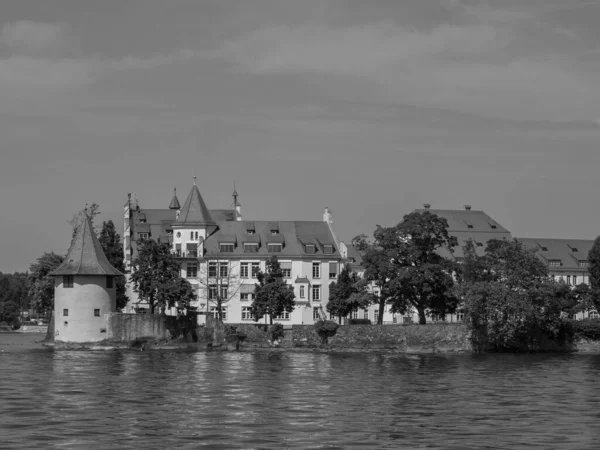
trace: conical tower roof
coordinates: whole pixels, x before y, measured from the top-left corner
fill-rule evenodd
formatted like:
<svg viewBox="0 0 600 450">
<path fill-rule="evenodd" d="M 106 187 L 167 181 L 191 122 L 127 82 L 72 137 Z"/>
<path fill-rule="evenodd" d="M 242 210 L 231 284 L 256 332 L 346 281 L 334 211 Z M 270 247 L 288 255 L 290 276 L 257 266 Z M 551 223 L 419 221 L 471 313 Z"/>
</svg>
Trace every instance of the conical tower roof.
<svg viewBox="0 0 600 450">
<path fill-rule="evenodd" d="M 97 275 L 122 276 L 123 274 L 112 266 L 107 259 L 104 253 L 100 243 L 93 230 L 90 219 L 85 211 L 83 214 L 83 221 L 77 232 L 66 257 L 63 263 L 50 274 L 55 276 L 66 275 Z"/>
<path fill-rule="evenodd" d="M 169 209 L 177 210 L 181 209 L 181 207 L 176 194 L 176 188 L 174 188 L 174 193 L 171 202 L 169 206 Z"/>
<path fill-rule="evenodd" d="M 179 215 L 173 225 L 215 225 L 215 224 L 205 203 L 195 183 L 187 197 Z"/>
</svg>

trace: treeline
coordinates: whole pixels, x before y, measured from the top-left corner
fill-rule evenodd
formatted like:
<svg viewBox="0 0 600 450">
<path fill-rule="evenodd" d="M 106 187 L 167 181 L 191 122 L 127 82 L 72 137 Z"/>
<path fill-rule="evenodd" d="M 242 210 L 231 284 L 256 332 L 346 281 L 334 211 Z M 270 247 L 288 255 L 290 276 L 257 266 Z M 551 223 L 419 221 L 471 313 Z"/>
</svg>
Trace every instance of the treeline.
<svg viewBox="0 0 600 450">
<path fill-rule="evenodd" d="M 4 322 L 12 326 L 20 322 L 21 311 L 25 311 L 29 309 L 30 299 L 28 292 L 28 287 L 27 283 L 28 277 L 28 273 L 22 273 L 16 272 L 12 274 L 4 274 L 0 272 L 0 322 Z"/>
</svg>

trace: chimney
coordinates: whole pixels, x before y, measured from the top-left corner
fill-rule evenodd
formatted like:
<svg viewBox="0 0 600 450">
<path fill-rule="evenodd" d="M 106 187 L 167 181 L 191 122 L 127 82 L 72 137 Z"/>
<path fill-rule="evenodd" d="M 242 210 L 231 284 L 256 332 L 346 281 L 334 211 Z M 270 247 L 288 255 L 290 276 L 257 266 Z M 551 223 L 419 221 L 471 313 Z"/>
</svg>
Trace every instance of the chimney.
<svg viewBox="0 0 600 450">
<path fill-rule="evenodd" d="M 464 205 L 465 210 L 470 211 L 471 209 L 471 205 Z"/>
<path fill-rule="evenodd" d="M 431 205 L 427 203 L 425 204 L 423 204 L 424 209 L 430 209 Z"/>
<path fill-rule="evenodd" d="M 333 219 L 332 215 L 329 210 L 326 206 L 324 212 L 323 217 L 323 221 L 327 223 L 331 224 L 333 223 Z"/>
</svg>

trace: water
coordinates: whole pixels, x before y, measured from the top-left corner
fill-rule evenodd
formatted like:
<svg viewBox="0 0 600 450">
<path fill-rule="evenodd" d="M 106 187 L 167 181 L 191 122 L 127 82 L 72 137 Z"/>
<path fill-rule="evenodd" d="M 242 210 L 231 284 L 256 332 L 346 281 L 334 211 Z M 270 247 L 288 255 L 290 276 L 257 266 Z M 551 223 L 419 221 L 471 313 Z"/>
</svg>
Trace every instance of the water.
<svg viewBox="0 0 600 450">
<path fill-rule="evenodd" d="M 328 448 L 384 449 L 389 448 L 470 449 L 600 449 L 600 355 L 469 355 L 421 356 L 366 354 L 260 353 L 189 353 L 169 351 L 127 352 L 55 352 L 34 346 L 0 346 L 0 448 L 15 449 L 48 448 L 74 449 L 219 448 L 291 448 L 295 449 Z M 0 345 L 7 335 L 0 334 Z"/>
</svg>

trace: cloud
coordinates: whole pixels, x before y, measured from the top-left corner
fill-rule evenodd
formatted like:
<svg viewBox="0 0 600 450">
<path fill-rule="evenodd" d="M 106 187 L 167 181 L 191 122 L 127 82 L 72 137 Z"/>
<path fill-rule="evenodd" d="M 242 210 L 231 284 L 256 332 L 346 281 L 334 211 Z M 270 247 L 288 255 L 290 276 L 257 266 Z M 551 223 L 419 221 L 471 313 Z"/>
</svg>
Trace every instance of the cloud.
<svg viewBox="0 0 600 450">
<path fill-rule="evenodd" d="M 5 47 L 14 54 L 30 56 L 38 56 L 43 57 L 58 56 L 71 53 L 75 51 L 77 47 L 77 39 L 70 33 L 68 28 L 65 24 L 59 23 L 43 23 L 25 20 L 4 24 L 0 32 L 0 45 Z"/>
</svg>

